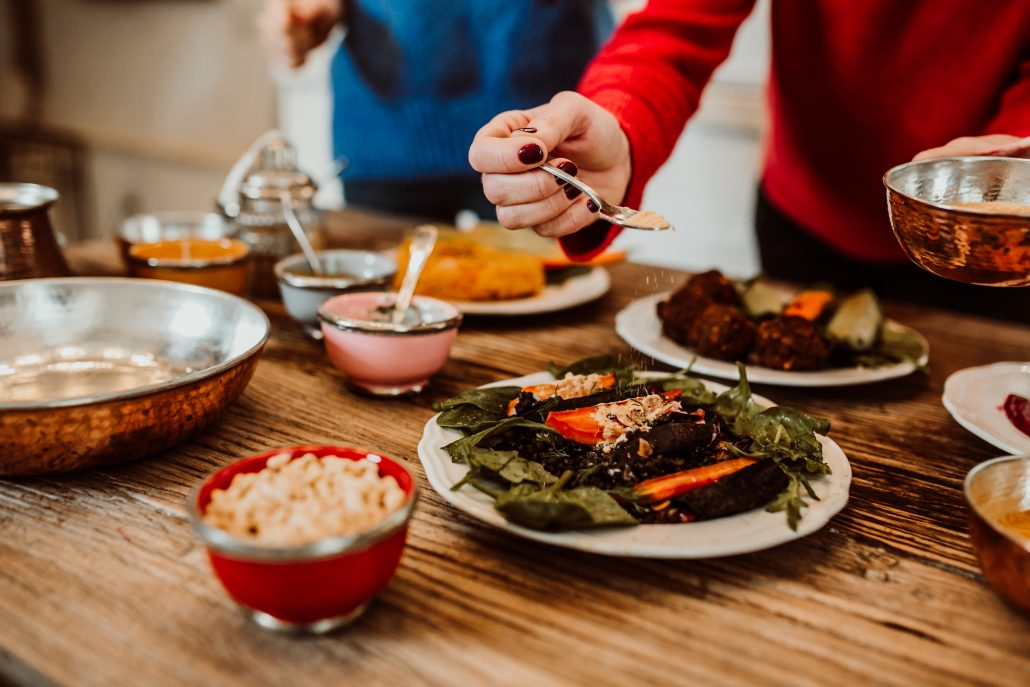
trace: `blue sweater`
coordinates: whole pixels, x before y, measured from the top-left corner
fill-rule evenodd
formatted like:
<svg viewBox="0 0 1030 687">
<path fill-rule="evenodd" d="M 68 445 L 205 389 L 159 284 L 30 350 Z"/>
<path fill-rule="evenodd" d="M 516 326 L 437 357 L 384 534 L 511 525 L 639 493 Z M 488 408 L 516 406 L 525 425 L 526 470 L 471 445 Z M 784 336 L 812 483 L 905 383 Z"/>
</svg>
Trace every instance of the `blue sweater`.
<svg viewBox="0 0 1030 687">
<path fill-rule="evenodd" d="M 348 5 L 347 35 L 332 64 L 334 154 L 349 160 L 343 179 L 406 181 L 436 177 L 476 176 L 467 163 L 468 148 L 477 129 L 501 111 L 531 107 L 546 102 L 557 91 L 574 88 L 585 66 L 612 29 L 612 17 L 605 0 L 354 0 Z"/>
</svg>

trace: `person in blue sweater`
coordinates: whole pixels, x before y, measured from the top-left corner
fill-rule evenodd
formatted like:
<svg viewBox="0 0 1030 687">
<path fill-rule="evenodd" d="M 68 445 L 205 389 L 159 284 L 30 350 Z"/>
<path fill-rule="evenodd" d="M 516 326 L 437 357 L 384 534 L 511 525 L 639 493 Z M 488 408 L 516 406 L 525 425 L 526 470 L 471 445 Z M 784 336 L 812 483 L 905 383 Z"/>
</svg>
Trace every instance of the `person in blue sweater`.
<svg viewBox="0 0 1030 687">
<path fill-rule="evenodd" d="M 342 25 L 347 33 L 332 63 L 334 156 L 348 161 L 342 176 L 347 204 L 451 221 L 458 210 L 470 209 L 492 220 L 495 208 L 483 195 L 479 177 L 469 166 L 467 152 L 476 131 L 498 111 L 529 108 L 575 86 L 583 70 L 613 28 L 613 19 L 606 0 L 267 0 L 258 23 L 264 44 L 274 59 L 294 68 L 303 64 L 308 52 L 324 42 L 335 25 Z"/>
</svg>

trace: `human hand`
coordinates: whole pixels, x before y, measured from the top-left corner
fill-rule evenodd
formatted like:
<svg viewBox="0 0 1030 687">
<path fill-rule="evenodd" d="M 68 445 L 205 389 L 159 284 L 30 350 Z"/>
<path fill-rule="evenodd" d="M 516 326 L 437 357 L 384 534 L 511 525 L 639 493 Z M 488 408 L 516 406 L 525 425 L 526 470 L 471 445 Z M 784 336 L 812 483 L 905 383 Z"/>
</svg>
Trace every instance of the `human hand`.
<svg viewBox="0 0 1030 687">
<path fill-rule="evenodd" d="M 324 42 L 334 26 L 343 19 L 343 0 L 267 0 L 257 20 L 261 41 L 272 60 L 295 69 L 303 65 L 309 52 Z"/>
<path fill-rule="evenodd" d="M 497 208 L 498 222 L 510 229 L 531 227 L 541 236 L 556 237 L 570 234 L 597 221 L 597 208 L 577 191 L 545 172 L 534 168 L 547 161 L 582 179 L 610 203 L 619 204 L 625 196 L 631 173 L 631 159 L 628 139 L 613 115 L 589 99 L 572 92 L 560 92 L 547 104 L 525 111 L 510 111 L 499 114 L 478 131 L 469 151 L 469 161 L 473 168 L 482 173 L 484 194 Z"/>
<path fill-rule="evenodd" d="M 997 134 L 972 137 L 962 137 L 954 139 L 943 146 L 922 151 L 915 156 L 912 160 L 921 160 L 940 157 L 983 156 L 1030 157 L 1030 140 L 1020 138 L 1016 136 Z"/>
</svg>

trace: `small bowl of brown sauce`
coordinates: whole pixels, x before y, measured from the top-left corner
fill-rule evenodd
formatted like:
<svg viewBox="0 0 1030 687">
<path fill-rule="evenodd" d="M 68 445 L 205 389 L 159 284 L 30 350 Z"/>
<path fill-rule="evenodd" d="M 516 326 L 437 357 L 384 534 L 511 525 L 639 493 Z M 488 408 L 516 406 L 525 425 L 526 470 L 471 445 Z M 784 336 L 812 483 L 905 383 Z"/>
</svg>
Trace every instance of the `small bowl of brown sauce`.
<svg viewBox="0 0 1030 687">
<path fill-rule="evenodd" d="M 248 245 L 236 239 L 208 239 L 188 237 L 132 245 L 129 249 L 129 270 L 132 277 L 159 279 L 197 285 L 220 290 L 236 295 L 241 295 L 247 287 L 249 250 Z"/>
<path fill-rule="evenodd" d="M 964 486 L 965 496 L 970 507 L 970 526 L 973 548 L 986 578 L 998 593 L 1017 609 L 1030 615 L 1030 456 L 1006 456 L 983 462 L 972 469 L 967 475 Z"/>
<path fill-rule="evenodd" d="M 274 270 L 286 310 L 312 338 L 322 339 L 318 313 L 319 306 L 328 299 L 346 293 L 382 290 L 388 286 L 396 271 L 396 262 L 391 258 L 378 252 L 359 250 L 335 249 L 316 251 L 322 270 L 321 274 L 315 275 L 303 254 L 292 255 L 279 261 L 275 266 Z"/>
<path fill-rule="evenodd" d="M 936 275 L 961 282 L 993 286 L 1030 286 L 1030 160 L 1004 157 L 956 157 L 914 161 L 893 168 L 884 175 L 890 220 L 895 236 L 910 259 L 924 269 Z"/>
</svg>

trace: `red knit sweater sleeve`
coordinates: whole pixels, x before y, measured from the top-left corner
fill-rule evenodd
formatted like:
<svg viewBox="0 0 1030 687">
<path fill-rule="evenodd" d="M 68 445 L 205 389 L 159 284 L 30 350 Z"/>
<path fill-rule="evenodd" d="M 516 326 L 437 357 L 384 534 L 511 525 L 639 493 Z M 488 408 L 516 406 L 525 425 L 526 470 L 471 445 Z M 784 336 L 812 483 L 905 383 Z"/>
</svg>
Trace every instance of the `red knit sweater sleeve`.
<svg viewBox="0 0 1030 687">
<path fill-rule="evenodd" d="M 1012 83 L 1002 95 L 998 111 L 985 128 L 985 134 L 1006 134 L 1018 136 L 1030 136 L 1030 56 L 1021 63 L 1017 74 Z"/>
<path fill-rule="evenodd" d="M 639 205 L 645 185 L 670 155 L 688 119 L 697 109 L 703 89 L 715 69 L 729 54 L 736 31 L 753 8 L 754 0 L 651 0 L 643 10 L 629 16 L 588 68 L 577 90 L 614 114 L 628 137 L 632 156 L 632 177 L 623 204 L 635 207 Z M 561 240 L 563 248 L 572 259 L 588 259 L 602 251 L 619 233 L 605 223 L 597 223 Z"/>
</svg>

